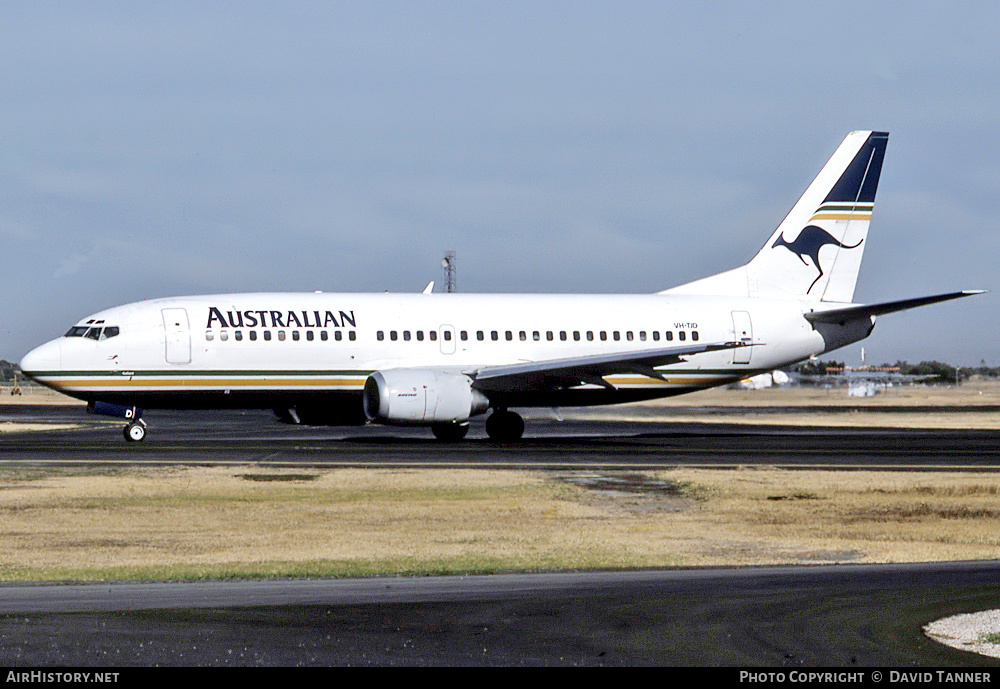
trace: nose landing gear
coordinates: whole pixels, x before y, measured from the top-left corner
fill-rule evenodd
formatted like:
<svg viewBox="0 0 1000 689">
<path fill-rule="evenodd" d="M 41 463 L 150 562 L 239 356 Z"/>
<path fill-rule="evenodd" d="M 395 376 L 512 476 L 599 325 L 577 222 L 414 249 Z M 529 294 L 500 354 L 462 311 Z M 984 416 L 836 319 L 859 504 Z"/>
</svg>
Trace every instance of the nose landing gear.
<svg viewBox="0 0 1000 689">
<path fill-rule="evenodd" d="M 147 425 L 142 418 L 143 409 L 137 407 L 99 401 L 91 401 L 87 408 L 89 413 L 127 419 L 128 423 L 123 429 L 123 436 L 127 442 L 139 442 L 145 439 Z"/>
<path fill-rule="evenodd" d="M 126 441 L 133 442 L 139 442 L 145 439 L 146 431 L 146 423 L 140 418 L 124 427 L 123 434 Z"/>
</svg>

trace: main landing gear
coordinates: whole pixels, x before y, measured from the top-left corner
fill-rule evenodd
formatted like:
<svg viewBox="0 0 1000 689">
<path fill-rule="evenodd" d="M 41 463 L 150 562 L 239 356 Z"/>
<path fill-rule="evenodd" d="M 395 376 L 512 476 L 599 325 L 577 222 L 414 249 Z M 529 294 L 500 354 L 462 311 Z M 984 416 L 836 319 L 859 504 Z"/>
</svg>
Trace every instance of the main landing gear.
<svg viewBox="0 0 1000 689">
<path fill-rule="evenodd" d="M 525 427 L 522 417 L 516 413 L 503 409 L 495 409 L 486 420 L 485 427 L 490 439 L 497 442 L 509 442 L 518 440 L 522 437 Z M 431 430 L 437 439 L 444 442 L 456 442 L 464 439 L 469 430 L 469 422 L 458 422 L 438 423 L 431 426 Z"/>
<path fill-rule="evenodd" d="M 469 423 L 467 422 L 454 422 L 434 424 L 431 428 L 434 435 L 438 440 L 446 442 L 455 442 L 461 440 L 467 435 L 469 428 Z"/>
<path fill-rule="evenodd" d="M 486 419 L 486 431 L 488 435 L 492 440 L 500 442 L 508 442 L 517 440 L 521 438 L 525 427 L 523 419 L 517 413 L 509 411 L 506 409 L 497 409 Z"/>
</svg>

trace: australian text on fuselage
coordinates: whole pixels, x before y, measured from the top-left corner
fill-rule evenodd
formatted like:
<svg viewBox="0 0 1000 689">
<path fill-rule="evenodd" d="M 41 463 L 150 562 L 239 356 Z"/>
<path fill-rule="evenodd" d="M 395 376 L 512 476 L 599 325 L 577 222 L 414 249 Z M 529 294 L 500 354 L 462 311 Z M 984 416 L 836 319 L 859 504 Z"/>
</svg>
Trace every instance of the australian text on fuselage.
<svg viewBox="0 0 1000 689">
<path fill-rule="evenodd" d="M 357 327 L 354 312 L 339 310 L 335 313 L 331 311 L 307 310 L 296 311 L 292 310 L 229 310 L 223 311 L 213 305 L 208 312 L 207 328 L 238 328 L 247 327 L 302 328 Z"/>
</svg>

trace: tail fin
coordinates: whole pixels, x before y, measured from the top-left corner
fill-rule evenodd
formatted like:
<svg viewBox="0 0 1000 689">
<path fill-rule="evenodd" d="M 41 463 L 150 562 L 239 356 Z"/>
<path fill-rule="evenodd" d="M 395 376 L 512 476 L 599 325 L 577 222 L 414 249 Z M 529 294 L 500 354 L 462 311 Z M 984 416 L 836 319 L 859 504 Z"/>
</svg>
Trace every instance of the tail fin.
<svg viewBox="0 0 1000 689">
<path fill-rule="evenodd" d="M 844 141 L 759 252 L 749 263 L 741 268 L 671 289 L 664 293 L 719 294 L 775 298 L 810 298 L 830 302 L 851 302 L 863 253 L 888 137 L 888 133 L 863 131 L 850 133 Z"/>
</svg>

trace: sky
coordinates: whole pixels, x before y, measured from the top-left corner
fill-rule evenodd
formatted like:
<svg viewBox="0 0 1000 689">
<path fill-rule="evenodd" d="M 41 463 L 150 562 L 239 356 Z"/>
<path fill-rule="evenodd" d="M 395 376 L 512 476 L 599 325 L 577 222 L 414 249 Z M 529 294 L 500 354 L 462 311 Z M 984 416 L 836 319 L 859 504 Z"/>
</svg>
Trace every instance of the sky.
<svg viewBox="0 0 1000 689">
<path fill-rule="evenodd" d="M 872 303 L 963 289 L 990 289 L 986 295 L 881 317 L 871 338 L 831 356 L 858 365 L 862 345 L 867 363 L 937 360 L 966 365 L 1000 365 L 997 269 L 1000 170 L 1000 4 L 984 2 L 439 2 L 175 2 L 5 2 L 0 34 L 0 229 L 0 357 L 13 361 L 90 313 L 122 303 L 173 295 L 259 291 L 421 291 L 431 279 L 442 285 L 441 257 L 455 250 L 461 292 L 650 293 L 735 267 L 755 254 L 848 132 L 862 128 L 891 132 L 855 300 Z"/>
</svg>

